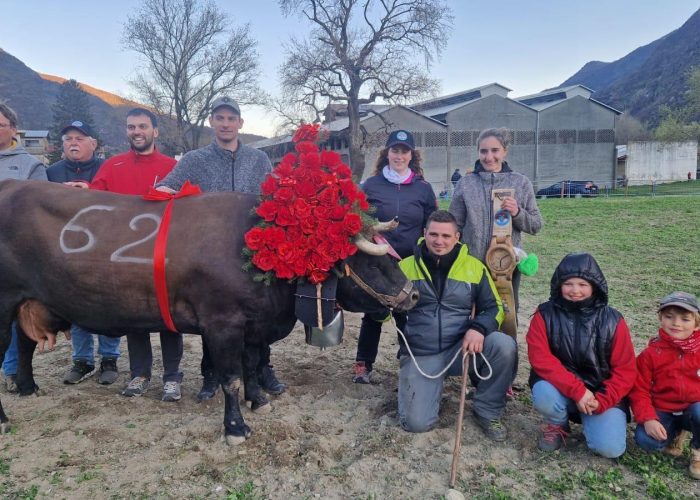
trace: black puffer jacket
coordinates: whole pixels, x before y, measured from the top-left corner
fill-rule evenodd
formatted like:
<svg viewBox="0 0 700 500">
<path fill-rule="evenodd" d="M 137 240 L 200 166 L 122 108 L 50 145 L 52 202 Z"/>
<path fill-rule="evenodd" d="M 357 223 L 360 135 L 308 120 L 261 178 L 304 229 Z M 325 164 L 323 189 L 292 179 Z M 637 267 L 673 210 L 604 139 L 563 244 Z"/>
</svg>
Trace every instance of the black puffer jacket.
<svg viewBox="0 0 700 500">
<path fill-rule="evenodd" d="M 98 171 L 104 160 L 93 156 L 89 161 L 83 162 L 72 161 L 67 159 L 60 160 L 49 167 L 46 172 L 49 181 L 54 182 L 82 181 L 91 182 Z"/>
<path fill-rule="evenodd" d="M 538 309 L 545 323 L 550 350 L 562 363 L 566 369 L 579 377 L 588 389 L 594 392 L 605 392 L 604 381 L 611 377 L 611 364 L 612 344 L 617 326 L 622 317 L 619 312 L 608 306 L 608 290 L 605 278 L 595 259 L 589 253 L 568 254 L 559 265 L 552 276 L 551 284 L 550 301 L 540 305 Z M 561 297 L 561 286 L 564 281 L 573 277 L 581 278 L 593 284 L 594 290 L 592 297 L 581 302 L 571 302 Z M 542 379 L 531 369 L 530 386 Z"/>
</svg>

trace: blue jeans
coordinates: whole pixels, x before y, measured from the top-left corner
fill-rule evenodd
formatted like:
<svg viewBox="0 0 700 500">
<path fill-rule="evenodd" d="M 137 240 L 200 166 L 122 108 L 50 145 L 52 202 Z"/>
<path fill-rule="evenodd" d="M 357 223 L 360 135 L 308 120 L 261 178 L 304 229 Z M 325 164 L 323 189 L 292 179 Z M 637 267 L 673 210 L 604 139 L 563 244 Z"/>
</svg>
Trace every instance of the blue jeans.
<svg viewBox="0 0 700 500">
<path fill-rule="evenodd" d="M 94 338 L 95 334 L 76 325 L 71 326 L 71 333 L 73 350 L 72 357 L 73 361 L 84 361 L 91 365 L 94 365 Z M 120 354 L 120 337 L 109 337 L 101 335 L 97 335 L 98 339 L 98 353 L 102 359 L 110 358 L 117 359 Z"/>
<path fill-rule="evenodd" d="M 586 415 L 579 412 L 574 401 L 564 396 L 549 382 L 542 380 L 534 384 L 532 388 L 533 407 L 544 416 L 546 422 L 563 426 L 568 426 L 569 416 L 578 414 L 580 416 L 588 448 L 600 455 L 607 458 L 617 458 L 625 452 L 626 446 L 626 415 L 624 411 L 617 407 L 610 408 L 601 414 Z"/>
<path fill-rule="evenodd" d="M 641 448 L 647 451 L 653 451 L 660 450 L 670 444 L 681 430 L 689 430 L 692 434 L 692 447 L 695 449 L 700 449 L 700 401 L 690 405 L 687 409 L 682 412 L 672 413 L 656 410 L 658 419 L 666 431 L 668 438 L 664 441 L 658 441 L 647 434 L 644 428 L 643 424 L 638 424 L 635 431 L 635 441 Z"/>
<path fill-rule="evenodd" d="M 4 356 L 2 367 L 3 373 L 7 376 L 16 375 L 18 364 L 18 341 L 17 336 L 16 323 L 13 321 L 11 328 L 11 342 Z"/>
</svg>

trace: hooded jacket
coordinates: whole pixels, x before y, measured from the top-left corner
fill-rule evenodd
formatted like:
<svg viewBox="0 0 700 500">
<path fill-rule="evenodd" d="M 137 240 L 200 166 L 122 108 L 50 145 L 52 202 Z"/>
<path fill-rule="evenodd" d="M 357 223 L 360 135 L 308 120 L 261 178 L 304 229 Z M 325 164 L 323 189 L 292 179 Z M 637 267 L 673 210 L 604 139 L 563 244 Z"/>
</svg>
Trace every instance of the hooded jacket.
<svg viewBox="0 0 700 500">
<path fill-rule="evenodd" d="M 414 248 L 422 234 L 428 217 L 437 207 L 437 202 L 432 186 L 419 175 L 413 175 L 410 181 L 404 184 L 394 184 L 389 181 L 380 173 L 366 179 L 361 186 L 367 197 L 367 201 L 376 208 L 375 217 L 381 222 L 389 221 L 396 217 L 399 221 L 398 228 L 383 234 L 402 259 L 413 254 Z"/>
<path fill-rule="evenodd" d="M 491 194 L 494 189 L 512 188 L 519 207 L 519 213 L 512 218 L 512 242 L 515 247 L 521 247 L 521 232 L 535 235 L 542 227 L 543 221 L 535 200 L 535 194 L 531 183 L 527 177 L 512 170 L 507 163 L 503 162 L 501 171 L 496 173 L 486 171 L 478 160 L 473 173 L 464 176 L 457 184 L 449 210 L 456 218 L 461 234 L 461 240 L 467 244 L 470 254 L 483 262 L 491 241 L 493 229 L 493 206 Z"/>
<path fill-rule="evenodd" d="M 12 179 L 21 180 L 26 180 L 30 179 L 37 180 L 45 180 L 47 179 L 45 166 L 36 158 L 28 153 L 23 147 L 17 145 L 14 147 L 0 151 L 0 180 Z"/>
<path fill-rule="evenodd" d="M 686 410 L 691 404 L 700 402 L 700 351 L 684 353 L 678 346 L 663 338 L 660 331 L 659 336 L 650 340 L 648 346 L 637 358 L 638 375 L 635 386 L 630 394 L 630 398 L 635 420 L 640 423 L 657 419 L 656 410 L 673 413 Z M 700 336 L 700 330 L 695 330 L 693 335 Z"/>
<path fill-rule="evenodd" d="M 628 328 L 621 314 L 608 305 L 608 290 L 605 278 L 595 259 L 589 253 L 568 254 L 555 270 L 551 280 L 550 300 L 538 306 L 530 325 L 526 338 L 531 369 L 530 387 L 540 380 L 546 380 L 568 399 L 579 401 L 587 389 L 594 393 L 600 405 L 596 413 L 601 413 L 619 404 L 632 388 L 636 377 L 635 355 Z M 573 277 L 581 278 L 592 284 L 594 290 L 591 298 L 577 302 L 568 301 L 561 296 L 561 286 L 564 281 Z"/>
<path fill-rule="evenodd" d="M 91 182 L 98 171 L 104 160 L 93 155 L 91 159 L 85 162 L 72 161 L 67 159 L 60 160 L 49 167 L 46 172 L 49 181 L 54 182 L 84 181 Z"/>
<path fill-rule="evenodd" d="M 416 306 L 407 313 L 406 338 L 414 354 L 420 356 L 440 353 L 454 346 L 457 342 L 461 342 L 468 329 L 473 328 L 485 335 L 497 330 L 504 317 L 503 307 L 490 275 L 483 264 L 468 254 L 466 246 L 459 243 L 450 255 L 426 263 L 425 255 L 426 251 L 423 240 L 415 250 L 415 254 L 402 260 L 399 265 L 406 276 L 411 279 L 421 295 Z M 438 262 L 442 259 L 452 264 L 447 269 Z M 471 319 L 472 305 L 476 305 L 476 317 Z M 405 348 L 402 344 L 402 355 Z"/>
</svg>

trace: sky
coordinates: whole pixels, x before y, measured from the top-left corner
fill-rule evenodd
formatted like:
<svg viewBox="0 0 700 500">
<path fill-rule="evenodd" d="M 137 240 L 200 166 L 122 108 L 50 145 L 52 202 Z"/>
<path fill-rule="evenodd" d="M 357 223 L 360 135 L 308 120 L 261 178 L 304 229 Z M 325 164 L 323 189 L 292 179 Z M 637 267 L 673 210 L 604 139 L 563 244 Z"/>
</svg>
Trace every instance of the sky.
<svg viewBox="0 0 700 500">
<path fill-rule="evenodd" d="M 494 1 L 448 0 L 454 15 L 453 28 L 442 56 L 430 69 L 430 74 L 441 82 L 440 95 L 449 94 L 495 82 L 512 89 L 509 98 L 526 95 L 559 85 L 591 60 L 614 61 L 680 27 L 700 6 L 698 0 L 506 0 Z M 0 47 L 36 71 L 70 78 L 125 97 L 136 97 L 128 83 L 141 63 L 138 55 L 123 48 L 121 41 L 124 21 L 138 10 L 140 2 L 133 0 L 106 1 L 94 0 L 0 0 L 4 20 L 0 35 Z M 285 58 L 284 46 L 291 36 L 303 36 L 310 28 L 299 16 L 283 17 L 276 0 L 216 0 L 217 5 L 229 15 L 234 25 L 250 23 L 251 33 L 258 42 L 262 88 L 274 96 L 279 91 L 278 70 Z M 243 131 L 268 136 L 273 133 L 275 116 L 260 108 L 242 109 L 245 122 Z"/>
</svg>

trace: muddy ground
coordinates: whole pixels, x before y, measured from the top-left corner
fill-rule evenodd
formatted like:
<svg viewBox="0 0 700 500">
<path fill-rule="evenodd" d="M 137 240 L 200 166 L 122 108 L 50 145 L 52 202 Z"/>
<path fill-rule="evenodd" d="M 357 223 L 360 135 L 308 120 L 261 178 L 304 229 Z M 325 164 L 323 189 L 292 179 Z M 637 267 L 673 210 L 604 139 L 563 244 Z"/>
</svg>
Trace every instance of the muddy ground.
<svg viewBox="0 0 700 500">
<path fill-rule="evenodd" d="M 2 401 L 13 425 L 11 433 L 0 437 L 0 496 L 7 498 L 276 498 L 439 498 L 447 492 L 459 398 L 459 380 L 449 381 L 445 389 L 440 422 L 436 430 L 420 435 L 405 433 L 397 423 L 397 385 L 396 334 L 385 326 L 373 385 L 357 385 L 350 382 L 359 326 L 359 315 L 346 315 L 345 340 L 340 346 L 323 351 L 306 345 L 300 328 L 273 348 L 273 363 L 280 378 L 290 385 L 287 393 L 273 399 L 273 411 L 266 415 L 252 414 L 246 407 L 243 413 L 254 435 L 241 446 L 229 447 L 222 440 L 223 397 L 220 392 L 210 403 L 197 403 L 201 346 L 199 336 L 185 336 L 183 399 L 176 403 L 161 402 L 159 347 L 155 349 L 154 381 L 145 397 L 128 399 L 118 394 L 127 380 L 128 361 L 125 355 L 119 360 L 120 380 L 113 386 L 99 386 L 94 377 L 76 386 L 64 386 L 61 377 L 70 364 L 70 343 L 62 338 L 56 350 L 35 357 L 35 375 L 42 394 L 23 398 L 3 392 Z M 604 473 L 617 463 L 590 455 L 574 435 L 565 451 L 553 458 L 536 451 L 535 440 L 539 422 L 530 404 L 525 343 L 520 335 L 520 367 L 515 401 L 509 402 L 504 419 L 511 436 L 506 444 L 488 443 L 470 419 L 469 401 L 467 405 L 457 489 L 469 497 L 542 497 L 543 474 L 553 477 L 564 468 Z M 618 483 L 645 493 L 645 487 L 632 473 Z M 682 489 L 689 495 L 698 495 L 698 489 L 689 482 Z M 524 302 L 522 311 L 534 310 L 535 303 Z M 521 328 L 523 335 L 528 317 L 521 313 Z M 581 496 L 573 490 L 555 496 Z M 610 484 L 610 494 L 614 496 L 619 484 Z"/>
</svg>

